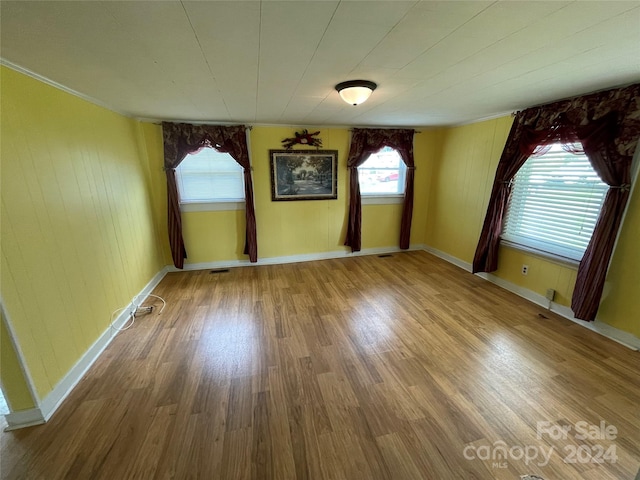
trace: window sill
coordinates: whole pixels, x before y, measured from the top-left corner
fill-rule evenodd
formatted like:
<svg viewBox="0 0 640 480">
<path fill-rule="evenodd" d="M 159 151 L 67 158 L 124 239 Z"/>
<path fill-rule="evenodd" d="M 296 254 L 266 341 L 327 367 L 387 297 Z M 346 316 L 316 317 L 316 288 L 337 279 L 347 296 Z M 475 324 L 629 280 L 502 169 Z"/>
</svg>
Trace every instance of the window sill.
<svg viewBox="0 0 640 480">
<path fill-rule="evenodd" d="M 544 251 L 531 247 L 502 239 L 499 245 L 509 248 L 531 254 L 548 261 L 568 268 L 577 269 L 580 262 L 570 258 Z"/>
<path fill-rule="evenodd" d="M 392 194 L 390 195 L 361 195 L 361 201 L 362 205 L 373 205 L 396 204 L 402 204 L 404 200 L 404 195 Z"/>
<path fill-rule="evenodd" d="M 241 210 L 245 209 L 245 202 L 243 200 L 239 201 L 206 202 L 197 202 L 181 203 L 180 208 L 181 212 L 197 212 L 220 211 L 228 211 Z"/>
</svg>

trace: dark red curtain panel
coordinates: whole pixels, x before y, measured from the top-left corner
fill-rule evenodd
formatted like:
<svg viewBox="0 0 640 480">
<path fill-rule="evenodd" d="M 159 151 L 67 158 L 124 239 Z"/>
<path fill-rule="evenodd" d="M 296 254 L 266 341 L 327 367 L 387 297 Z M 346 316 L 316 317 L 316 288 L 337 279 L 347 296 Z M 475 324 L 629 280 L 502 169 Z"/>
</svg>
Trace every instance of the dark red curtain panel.
<svg viewBox="0 0 640 480">
<path fill-rule="evenodd" d="M 357 167 L 363 164 L 371 154 L 375 153 L 385 147 L 390 147 L 397 150 L 404 162 L 407 168 L 400 236 L 400 248 L 409 249 L 411 224 L 413 207 L 414 175 L 415 166 L 413 152 L 413 138 L 415 131 L 411 129 L 357 129 L 353 129 L 349 154 L 347 164 L 349 171 L 350 198 L 347 231 L 345 245 L 351 247 L 352 252 L 361 251 L 361 199 L 358 172 Z"/>
<path fill-rule="evenodd" d="M 175 169 L 188 154 L 195 153 L 203 148 L 213 148 L 220 152 L 230 154 L 244 169 L 246 232 L 244 253 L 248 255 L 251 262 L 257 262 L 257 236 L 252 177 L 245 131 L 246 127 L 241 125 L 233 126 L 195 125 L 188 124 L 163 122 L 164 157 L 164 165 L 167 178 L 169 240 L 174 264 L 178 268 L 183 268 L 184 260 L 187 256 L 182 235 L 182 224 L 179 206 L 179 199 L 175 177 Z"/>
<path fill-rule="evenodd" d="M 519 142 L 520 138 L 525 136 L 521 125 L 523 113 L 519 111 L 514 121 L 504 150 L 498 164 L 483 226 L 473 262 L 473 273 L 482 272 L 491 272 L 497 270 L 498 262 L 498 250 L 504 215 L 507 207 L 511 186 L 511 181 L 533 151 L 537 145 L 531 146 L 535 139 L 530 142 Z"/>
<path fill-rule="evenodd" d="M 504 215 L 509 200 L 510 182 L 529 156 L 540 151 L 541 147 L 559 142 L 568 144 L 579 140 L 594 169 L 603 181 L 610 186 L 592 237 L 579 266 L 571 307 L 576 318 L 590 321 L 594 320 L 599 306 L 607 270 L 630 190 L 631 163 L 640 135 L 640 83 L 628 87 L 601 92 L 528 109 L 517 113 L 498 166 L 486 215 L 473 263 L 473 273 L 496 271 L 498 264 L 497 256 Z"/>
</svg>

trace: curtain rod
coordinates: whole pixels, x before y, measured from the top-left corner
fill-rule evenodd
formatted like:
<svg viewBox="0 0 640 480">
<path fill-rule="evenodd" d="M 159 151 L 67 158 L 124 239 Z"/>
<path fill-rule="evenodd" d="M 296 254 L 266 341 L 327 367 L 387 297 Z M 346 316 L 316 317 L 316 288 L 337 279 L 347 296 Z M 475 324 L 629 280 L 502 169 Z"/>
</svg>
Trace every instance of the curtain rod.
<svg viewBox="0 0 640 480">
<path fill-rule="evenodd" d="M 356 129 L 368 129 L 389 130 L 393 130 L 391 129 L 400 130 L 413 130 L 415 134 L 416 133 L 422 133 L 422 131 L 413 129 L 412 128 L 392 127 L 353 127 L 348 129 L 349 131 L 353 131 Z"/>
<path fill-rule="evenodd" d="M 216 126 L 236 126 L 243 125 L 246 129 L 251 130 L 253 129 L 253 126 L 240 123 L 230 124 L 224 123 L 214 123 L 216 124 L 208 123 L 201 123 L 195 122 L 197 123 L 182 121 L 155 121 L 151 122 L 147 122 L 156 125 L 160 125 L 160 126 L 164 123 L 178 123 L 195 125 Z M 144 121 L 143 119 L 138 121 Z"/>
</svg>

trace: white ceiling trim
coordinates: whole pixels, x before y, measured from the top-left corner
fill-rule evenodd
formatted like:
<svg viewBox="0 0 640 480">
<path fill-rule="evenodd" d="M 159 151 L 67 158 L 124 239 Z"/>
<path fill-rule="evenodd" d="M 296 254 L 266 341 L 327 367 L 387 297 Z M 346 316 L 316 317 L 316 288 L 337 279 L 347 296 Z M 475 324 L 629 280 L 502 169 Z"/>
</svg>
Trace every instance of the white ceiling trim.
<svg viewBox="0 0 640 480">
<path fill-rule="evenodd" d="M 385 128 L 437 127 L 465 125 L 508 115 L 517 110 L 640 81 L 640 63 L 629 60 L 640 57 L 640 4 L 638 0 L 554 1 L 467 0 L 459 2 L 436 0 L 390 0 L 359 2 L 350 0 L 207 2 L 177 0 L 162 2 L 112 2 L 105 0 L 87 2 L 0 0 L 2 30 L 1 64 L 116 114 L 142 121 L 176 121 L 202 124 L 309 125 Z M 370 101 L 356 109 L 345 104 L 334 89 L 336 82 L 362 77 L 379 84 Z"/>
<path fill-rule="evenodd" d="M 469 121 L 440 126 L 410 125 L 401 126 L 341 125 L 283 124 L 275 123 L 212 121 L 138 117 L 129 112 L 122 111 L 92 97 L 72 89 L 10 61 L 0 57 L 0 65 L 4 66 L 95 105 L 131 119 L 145 123 L 159 124 L 163 122 L 192 124 L 197 125 L 231 125 L 243 124 L 250 128 L 255 126 L 268 127 L 299 128 L 303 126 L 308 128 L 327 129 L 350 129 L 358 128 L 381 129 L 411 129 L 420 128 L 424 130 L 435 130 L 439 128 L 464 126 L 491 120 L 509 115 L 514 116 L 518 111 L 560 101 L 570 99 L 576 96 L 567 97 L 544 103 L 506 111 Z M 582 96 L 603 91 L 630 86 L 636 82 L 626 84 L 593 91 L 577 96 Z"/>
<path fill-rule="evenodd" d="M 501 118 L 507 116 L 515 116 L 516 112 L 522 109 L 512 110 L 502 112 L 487 116 L 472 120 L 464 122 L 455 123 L 450 125 L 445 125 L 439 128 L 459 127 L 496 119 Z"/>
<path fill-rule="evenodd" d="M 14 63 L 1 57 L 0 58 L 0 65 L 4 66 L 34 79 L 86 101 L 92 104 L 129 118 L 135 118 L 131 113 L 122 111 L 92 97 L 65 86 L 46 77 Z"/>
<path fill-rule="evenodd" d="M 111 106 L 92 97 L 72 89 L 10 61 L 0 57 L 0 64 L 6 67 L 74 96 L 107 110 L 143 123 L 162 124 L 162 122 L 179 123 L 184 123 L 196 125 L 237 125 L 242 124 L 250 128 L 255 126 L 268 127 L 277 127 L 298 129 L 304 126 L 305 128 L 332 129 L 374 128 L 383 129 L 413 129 L 417 128 L 434 130 L 443 127 L 437 126 L 407 125 L 405 126 L 376 126 L 364 125 L 360 126 L 348 125 L 333 125 L 291 124 L 249 122 L 209 121 L 182 119 L 138 117 L 129 112 L 125 112 Z M 505 112 L 490 118 L 498 118 L 512 112 Z M 490 119 L 485 117 L 485 119 L 468 122 L 469 124 Z M 416 133 L 422 133 L 417 130 Z"/>
</svg>

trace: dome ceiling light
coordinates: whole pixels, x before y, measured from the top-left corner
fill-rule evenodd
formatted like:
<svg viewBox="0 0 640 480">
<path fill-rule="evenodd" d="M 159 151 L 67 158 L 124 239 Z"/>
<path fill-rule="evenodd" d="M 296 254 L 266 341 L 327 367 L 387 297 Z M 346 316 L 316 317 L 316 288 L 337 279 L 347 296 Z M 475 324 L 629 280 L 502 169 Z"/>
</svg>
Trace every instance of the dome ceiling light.
<svg viewBox="0 0 640 480">
<path fill-rule="evenodd" d="M 339 93 L 341 97 L 345 102 L 355 106 L 365 102 L 370 96 L 373 91 L 377 88 L 377 84 L 373 82 L 365 80 L 354 80 L 342 82 L 336 85 L 335 88 Z"/>
</svg>

